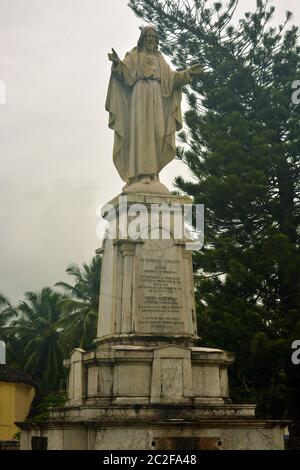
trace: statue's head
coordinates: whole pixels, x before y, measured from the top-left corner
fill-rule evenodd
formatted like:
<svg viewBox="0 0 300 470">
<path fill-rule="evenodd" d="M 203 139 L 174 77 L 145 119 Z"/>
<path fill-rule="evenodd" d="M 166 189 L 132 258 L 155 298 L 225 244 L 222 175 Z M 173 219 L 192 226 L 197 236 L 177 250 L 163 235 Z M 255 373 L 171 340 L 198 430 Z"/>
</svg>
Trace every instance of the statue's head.
<svg viewBox="0 0 300 470">
<path fill-rule="evenodd" d="M 141 32 L 137 46 L 138 51 L 146 50 L 150 52 L 154 52 L 158 51 L 158 48 L 159 42 L 157 30 L 152 26 L 147 26 L 143 28 L 142 27 Z"/>
</svg>

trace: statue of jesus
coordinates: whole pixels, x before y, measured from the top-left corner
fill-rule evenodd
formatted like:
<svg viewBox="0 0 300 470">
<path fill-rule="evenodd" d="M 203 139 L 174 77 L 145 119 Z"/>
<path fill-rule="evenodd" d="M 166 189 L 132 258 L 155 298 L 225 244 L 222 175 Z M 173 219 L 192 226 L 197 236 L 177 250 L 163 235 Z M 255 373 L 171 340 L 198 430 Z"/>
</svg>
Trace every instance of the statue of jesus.
<svg viewBox="0 0 300 470">
<path fill-rule="evenodd" d="M 155 27 L 149 26 L 143 28 L 136 47 L 126 54 L 124 61 L 120 60 L 113 48 L 111 53 L 107 55 L 112 63 L 112 70 L 106 102 L 106 109 L 109 113 L 109 127 L 115 131 L 113 157 L 114 163 L 123 181 L 127 183 L 124 187 L 128 189 L 137 182 L 146 184 L 159 179 L 159 173 L 175 156 L 176 151 L 175 142 L 175 132 L 182 128 L 181 104 L 181 87 L 191 82 L 193 78 L 203 74 L 202 66 L 195 65 L 185 70 L 177 72 L 171 69 L 158 49 L 158 35 Z"/>
</svg>

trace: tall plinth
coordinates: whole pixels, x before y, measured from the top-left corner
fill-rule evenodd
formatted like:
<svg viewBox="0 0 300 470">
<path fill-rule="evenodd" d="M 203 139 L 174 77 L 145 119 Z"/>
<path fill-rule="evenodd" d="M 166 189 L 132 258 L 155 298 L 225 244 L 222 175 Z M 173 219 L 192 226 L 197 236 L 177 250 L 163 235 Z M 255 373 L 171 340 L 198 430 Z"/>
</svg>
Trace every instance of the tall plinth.
<svg viewBox="0 0 300 470">
<path fill-rule="evenodd" d="M 194 296 L 194 287 L 192 265 L 192 251 L 185 249 L 188 241 L 185 235 L 184 218 L 185 208 L 193 202 L 187 197 L 131 194 L 116 198 L 108 206 L 106 217 L 111 224 L 101 250 L 103 254 L 103 264 L 101 280 L 97 344 L 101 347 L 108 344 L 163 345 L 172 342 L 181 345 L 193 345 L 198 341 Z"/>
<path fill-rule="evenodd" d="M 106 450 L 129 449 L 282 449 L 284 422 L 255 420 L 255 405 L 235 405 L 230 401 L 227 369 L 233 361 L 233 355 L 223 350 L 201 347 L 197 331 L 193 276 L 191 243 L 186 234 L 183 215 L 187 206 L 193 204 L 190 198 L 165 194 L 125 193 L 110 202 L 104 210 L 109 226 L 101 248 L 102 260 L 98 330 L 94 351 L 87 352 L 76 348 L 65 365 L 70 369 L 68 401 L 65 407 L 52 409 L 48 423 L 21 423 L 21 449 L 31 449 L 31 437 L 47 437 L 49 449 L 98 449 Z"/>
</svg>

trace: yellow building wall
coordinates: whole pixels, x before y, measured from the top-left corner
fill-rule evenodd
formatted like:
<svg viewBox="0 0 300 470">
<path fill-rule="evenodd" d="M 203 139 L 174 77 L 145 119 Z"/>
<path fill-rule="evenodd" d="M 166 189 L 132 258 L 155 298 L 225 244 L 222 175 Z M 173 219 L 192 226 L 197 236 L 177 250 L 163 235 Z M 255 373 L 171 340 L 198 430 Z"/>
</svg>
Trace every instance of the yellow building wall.
<svg viewBox="0 0 300 470">
<path fill-rule="evenodd" d="M 30 385 L 19 383 L 0 382 L 0 440 L 12 440 L 15 433 L 19 432 L 19 428 L 13 423 L 16 421 L 23 421 L 27 418 L 33 398 L 35 394 L 35 389 Z"/>
</svg>

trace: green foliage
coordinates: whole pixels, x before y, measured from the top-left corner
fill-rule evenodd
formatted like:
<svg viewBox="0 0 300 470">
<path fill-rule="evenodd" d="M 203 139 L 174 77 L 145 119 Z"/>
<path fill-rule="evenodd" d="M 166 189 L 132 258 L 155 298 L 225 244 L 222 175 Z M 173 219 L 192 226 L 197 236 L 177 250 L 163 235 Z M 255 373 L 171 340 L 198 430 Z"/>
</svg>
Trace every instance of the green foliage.
<svg viewBox="0 0 300 470">
<path fill-rule="evenodd" d="M 16 315 L 19 317 L 11 323 L 11 328 L 14 333 L 14 344 L 17 345 L 17 353 L 15 358 L 21 368 L 26 371 L 39 383 L 40 389 L 44 392 L 51 390 L 56 390 L 59 386 L 60 382 L 65 376 L 65 371 L 63 365 L 64 351 L 60 343 L 60 333 L 58 323 L 61 314 L 61 310 L 59 306 L 62 296 L 49 288 L 44 288 L 41 292 L 37 293 L 29 292 L 25 293 L 25 297 L 26 301 L 21 301 L 16 310 Z"/>
<path fill-rule="evenodd" d="M 9 327 L 9 323 L 11 319 L 15 317 L 15 311 L 13 310 L 11 305 L 8 299 L 0 293 L 0 339 L 4 339 L 3 340 L 7 339 L 10 330 Z"/>
<path fill-rule="evenodd" d="M 93 340 L 96 336 L 96 329 L 100 282 L 101 260 L 100 256 L 95 256 L 89 266 L 86 262 L 81 270 L 77 265 L 70 265 L 66 270 L 75 280 L 75 286 L 60 282 L 56 285 L 64 288 L 66 294 L 64 295 L 50 288 L 44 288 L 39 293 L 29 292 L 25 293 L 25 300 L 20 302 L 16 307 L 11 306 L 9 302 L 4 296 L 0 295 L 0 338 L 5 340 L 7 347 L 7 361 L 10 366 L 26 371 L 34 378 L 38 385 L 38 392 L 36 403 L 43 399 L 42 406 L 35 411 L 39 416 L 48 411 L 43 409 L 43 403 L 47 404 L 49 400 L 55 401 L 56 392 L 59 392 L 56 399 L 61 400 L 61 388 L 66 379 L 66 372 L 62 362 L 75 347 L 91 348 Z"/>
<path fill-rule="evenodd" d="M 57 392 L 59 393 L 54 393 L 47 395 L 40 399 L 38 403 L 35 403 L 30 418 L 31 421 L 36 422 L 41 422 L 49 420 L 49 413 L 51 408 L 64 406 L 67 400 L 67 392 Z"/>
<path fill-rule="evenodd" d="M 101 267 L 101 257 L 96 255 L 89 266 L 86 262 L 81 270 L 77 265 L 73 264 L 67 268 L 67 273 L 75 280 L 75 285 L 73 286 L 64 282 L 60 282 L 55 285 L 62 287 L 70 297 L 64 299 L 59 303 L 63 314 L 59 324 L 63 327 L 61 342 L 69 353 L 76 347 L 80 347 L 85 349 L 91 347 L 93 341 L 96 337 L 97 318 L 98 314 Z"/>
<path fill-rule="evenodd" d="M 205 245 L 203 251 L 194 255 L 194 265 L 198 272 L 197 299 L 200 335 L 204 344 L 228 349 L 236 352 L 236 362 L 231 372 L 233 398 L 242 402 L 253 401 L 258 403 L 258 414 L 267 418 L 293 417 L 300 420 L 299 402 L 300 392 L 299 375 L 290 360 L 292 340 L 300 337 L 300 253 L 299 249 L 300 187 L 300 107 L 292 104 L 292 82 L 300 78 L 299 30 L 296 26 L 286 27 L 292 13 L 287 12 L 285 21 L 277 27 L 270 26 L 275 9 L 265 0 L 257 0 L 255 11 L 246 13 L 239 21 L 234 15 L 239 0 L 230 0 L 225 6 L 203 0 L 130 0 L 129 5 L 138 16 L 158 28 L 161 50 L 171 57 L 175 66 L 182 69 L 193 63 L 202 63 L 206 73 L 185 92 L 190 109 L 185 114 L 186 130 L 180 134 L 181 144 L 176 156 L 188 165 L 194 177 L 192 182 L 179 177 L 175 181 L 178 189 L 193 196 L 196 203 L 205 204 Z"/>
</svg>

